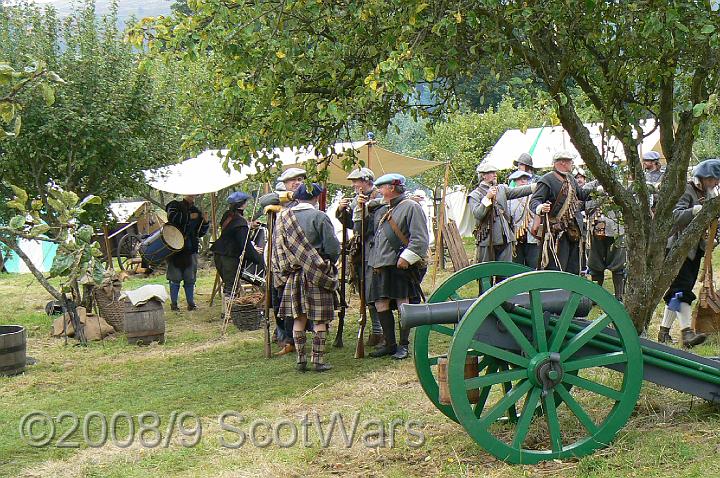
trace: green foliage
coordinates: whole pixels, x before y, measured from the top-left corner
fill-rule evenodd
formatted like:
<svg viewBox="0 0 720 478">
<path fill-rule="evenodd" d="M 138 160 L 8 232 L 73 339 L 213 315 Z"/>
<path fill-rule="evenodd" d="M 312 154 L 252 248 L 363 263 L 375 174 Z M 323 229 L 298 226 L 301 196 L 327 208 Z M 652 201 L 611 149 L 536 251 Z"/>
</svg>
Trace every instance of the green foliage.
<svg viewBox="0 0 720 478">
<path fill-rule="evenodd" d="M 48 106 L 53 105 L 55 98 L 54 84 L 60 84 L 65 82 L 54 72 L 48 70 L 46 64 L 40 61 L 34 61 L 29 65 L 17 70 L 11 65 L 4 61 L 0 61 L 0 141 L 7 138 L 16 137 L 20 134 L 22 123 L 21 111 L 23 105 L 18 96 L 24 91 L 37 86 L 40 90 Z M 1 124 L 12 125 L 12 130 L 7 130 Z"/>
<path fill-rule="evenodd" d="M 99 244 L 93 240 L 94 231 L 92 227 L 81 222 L 79 218 L 84 212 L 84 207 L 89 204 L 99 203 L 100 198 L 91 195 L 81 201 L 74 192 L 51 188 L 48 192 L 47 198 L 52 210 L 50 214 L 54 219 L 52 226 L 41 219 L 36 206 L 38 199 L 30 197 L 25 190 L 11 183 L 9 187 L 15 194 L 14 198 L 8 202 L 8 206 L 24 213 L 12 217 L 7 226 L 0 226 L 0 242 L 11 247 L 21 238 L 29 239 L 50 240 L 57 243 L 58 247 L 50 272 L 50 277 L 62 277 L 62 286 L 69 289 L 79 284 L 100 284 L 104 278 L 105 268 L 103 262 L 103 256 Z"/>
<path fill-rule="evenodd" d="M 435 125 L 429 137 L 429 144 L 423 149 L 423 156 L 436 161 L 450 161 L 453 174 L 453 183 L 459 183 L 469 187 L 476 182 L 475 168 L 489 152 L 507 129 L 524 129 L 540 126 L 544 123 L 549 124 L 552 120 L 547 114 L 538 108 L 516 108 L 510 98 L 504 98 L 496 108 L 482 113 L 454 113 L 449 115 L 446 121 Z M 441 184 L 442 171 L 431 171 L 424 176 L 425 184 Z"/>
<path fill-rule="evenodd" d="M 117 28 L 117 12 L 114 5 L 106 16 L 98 17 L 92 0 L 85 0 L 75 5 L 75 11 L 67 18 L 59 18 L 53 8 L 21 4 L 0 9 L 0 58 L 17 69 L 27 57 L 36 58 L 67 82 L 62 88 L 54 89 L 47 81 L 31 91 L 24 91 L 17 96 L 23 102 L 23 134 L 11 142 L 5 142 L 0 153 L 0 177 L 19 185 L 56 209 L 69 198 L 47 197 L 49 184 L 55 184 L 82 197 L 94 194 L 110 200 L 135 193 L 145 188 L 141 171 L 179 158 L 181 139 L 180 120 L 173 103 L 176 87 L 175 78 L 182 73 L 148 60 L 144 53 L 123 42 L 122 33 Z M 102 214 L 101 208 L 88 208 L 89 213 Z"/>
</svg>

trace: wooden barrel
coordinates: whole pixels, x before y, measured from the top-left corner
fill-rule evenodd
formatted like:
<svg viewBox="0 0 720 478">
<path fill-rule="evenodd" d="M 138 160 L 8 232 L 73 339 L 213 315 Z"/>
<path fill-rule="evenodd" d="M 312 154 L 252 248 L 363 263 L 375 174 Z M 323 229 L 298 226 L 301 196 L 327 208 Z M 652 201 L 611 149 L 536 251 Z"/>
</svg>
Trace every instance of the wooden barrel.
<svg viewBox="0 0 720 478">
<path fill-rule="evenodd" d="M 24 327 L 16 325 L 0 325 L 0 375 L 15 375 L 24 372 L 26 364 L 26 351 L 27 333 Z"/>
<path fill-rule="evenodd" d="M 128 301 L 124 301 L 125 306 L 124 329 L 129 344 L 148 345 L 153 341 L 163 344 L 165 340 L 165 321 L 163 305 L 159 300 L 153 299 L 142 305 L 134 306 Z"/>
<path fill-rule="evenodd" d="M 440 357 L 437 364 L 438 368 L 437 377 L 439 388 L 439 403 L 446 405 L 451 405 L 451 401 L 449 389 L 447 381 L 448 361 L 447 357 Z M 478 356 L 468 355 L 465 362 L 464 375 L 466 379 L 478 376 Z M 470 403 L 475 404 L 479 402 L 479 389 L 471 389 L 466 392 Z"/>
</svg>

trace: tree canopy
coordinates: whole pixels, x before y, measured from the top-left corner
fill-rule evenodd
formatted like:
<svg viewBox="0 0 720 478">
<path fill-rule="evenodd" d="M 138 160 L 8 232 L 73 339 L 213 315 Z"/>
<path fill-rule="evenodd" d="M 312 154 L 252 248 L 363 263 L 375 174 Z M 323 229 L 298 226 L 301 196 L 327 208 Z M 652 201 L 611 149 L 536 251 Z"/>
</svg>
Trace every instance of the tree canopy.
<svg viewBox="0 0 720 478">
<path fill-rule="evenodd" d="M 116 8 L 107 16 L 97 17 L 93 2 L 87 1 L 78 5 L 71 16 L 60 19 L 52 8 L 22 5 L 0 9 L 0 59 L 16 69 L 22 68 L 28 58 L 33 58 L 64 79 L 66 84 L 53 90 L 43 87 L 21 92 L 17 96 L 22 103 L 22 134 L 1 146 L 0 178 L 24 188 L 32 196 L 47 198 L 49 183 L 82 196 L 93 194 L 109 199 L 134 193 L 143 185 L 141 170 L 177 159 L 181 140 L 179 121 L 173 102 L 175 95 L 171 71 L 155 72 L 164 66 L 150 63 L 140 64 L 144 55 L 125 43 L 117 26 Z"/>
<path fill-rule="evenodd" d="M 673 228 L 672 210 L 684 187 L 693 145 L 701 122 L 716 114 L 720 36 L 720 19 L 711 1 L 588 1 L 571 3 L 559 0 L 502 2 L 479 0 L 454 2 L 414 0 L 380 0 L 339 2 L 190 0 L 188 5 L 193 15 L 143 20 L 129 36 L 139 45 L 145 39 L 151 48 L 190 61 L 202 56 L 212 63 L 207 92 L 219 113 L 215 119 L 224 126 L 196 124 L 194 139 L 199 143 L 217 140 L 227 144 L 238 159 L 262 147 L 312 142 L 322 145 L 343 137 L 352 125 L 366 125 L 366 129 L 384 127 L 397 111 L 406 110 L 422 115 L 440 115 L 457 104 L 456 86 L 487 70 L 486 83 L 519 72 L 545 90 L 554 101 L 556 114 L 588 166 L 621 208 L 627 224 L 630 274 L 625 302 L 639 329 L 643 329 L 673 274 L 656 275 L 656 271 L 676 271 L 712 216 L 720 210 L 719 201 L 711 201 L 666 256 L 665 243 Z M 668 167 L 654 219 L 651 214 L 645 181 L 636 179 L 628 190 L 600 155 L 583 124 L 573 97 L 578 90 L 585 96 L 608 132 L 623 141 L 629 177 L 639 179 L 644 177 L 638 151 L 642 119 L 656 118 Z"/>
</svg>

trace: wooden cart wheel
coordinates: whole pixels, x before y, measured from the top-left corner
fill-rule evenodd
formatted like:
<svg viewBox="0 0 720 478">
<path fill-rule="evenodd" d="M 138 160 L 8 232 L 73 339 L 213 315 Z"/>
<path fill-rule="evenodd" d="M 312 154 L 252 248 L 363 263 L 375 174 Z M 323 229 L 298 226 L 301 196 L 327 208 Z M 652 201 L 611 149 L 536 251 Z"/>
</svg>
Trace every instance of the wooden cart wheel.
<svg viewBox="0 0 720 478">
<path fill-rule="evenodd" d="M 436 376 L 438 359 L 445 355 L 451 338 L 454 332 L 454 327 L 446 325 L 426 325 L 415 328 L 413 344 L 414 364 L 419 381 L 425 393 L 435 406 L 450 419 L 458 421 L 450 405 L 439 403 L 439 387 Z M 478 288 L 475 284 L 479 282 L 481 290 L 488 290 L 497 278 L 508 277 L 530 271 L 528 267 L 518 264 L 507 262 L 487 262 L 473 265 L 459 271 L 450 277 L 439 286 L 428 299 L 428 303 L 435 303 L 477 297 Z M 496 368 L 501 365 L 495 360 L 484 361 L 480 359 L 480 371 L 487 367 Z"/>
<path fill-rule="evenodd" d="M 130 271 L 137 269 L 140 263 L 138 250 L 141 243 L 141 239 L 138 235 L 129 233 L 123 236 L 118 243 L 117 252 L 117 261 L 121 270 Z"/>
<path fill-rule="evenodd" d="M 552 271 L 539 271 L 517 275 L 489 289 L 468 311 L 453 335 L 448 361 L 448 382 L 453 410 L 460 423 L 479 445 L 499 459 L 510 463 L 531 464 L 550 459 L 584 456 L 610 443 L 627 421 L 637 401 L 643 378 L 643 359 L 636 330 L 624 307 L 605 289 L 576 275 Z M 509 368 L 468 379 L 464 378 L 464 364 L 467 354 L 478 355 L 510 364 Z M 476 339 L 476 333 L 489 316 L 516 342 L 514 346 L 497 347 Z M 541 290 L 562 289 L 572 293 L 559 317 L 548 317 L 543 312 Z M 583 296 L 592 300 L 601 315 L 589 322 L 572 320 L 574 313 Z M 509 312 L 503 306 L 507 300 L 526 291 L 530 296 L 530 310 L 518 308 Z M 466 390 L 482 389 L 484 403 L 473 406 L 468 400 Z M 519 412 L 517 421 L 497 422 L 512 406 Z M 505 392 L 507 382 L 514 384 L 509 392 Z M 615 332 L 605 331 L 610 325 Z M 543 413 L 536 413 L 539 404 Z"/>
</svg>

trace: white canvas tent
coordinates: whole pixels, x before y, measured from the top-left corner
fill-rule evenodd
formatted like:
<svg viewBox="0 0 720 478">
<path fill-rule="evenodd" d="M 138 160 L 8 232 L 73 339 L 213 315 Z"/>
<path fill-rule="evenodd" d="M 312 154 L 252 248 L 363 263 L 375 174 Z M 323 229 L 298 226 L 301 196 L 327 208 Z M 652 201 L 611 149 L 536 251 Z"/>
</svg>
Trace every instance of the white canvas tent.
<svg viewBox="0 0 720 478">
<path fill-rule="evenodd" d="M 501 170 L 514 169 L 513 161 L 517 159 L 522 153 L 531 153 L 535 167 L 541 169 L 552 167 L 552 158 L 555 152 L 562 150 L 568 150 L 574 152 L 577 156 L 574 164 L 585 164 L 571 141 L 569 136 L 562 126 L 547 126 L 540 128 L 531 128 L 523 132 L 517 129 L 506 131 L 500 139 L 494 146 L 483 161 L 488 162 Z M 615 138 L 611 136 L 603 145 L 603 136 L 601 132 L 601 123 L 585 124 L 590 133 L 594 143 L 604 158 L 609 162 L 626 160 L 622 144 Z M 647 120 L 642 125 L 645 137 L 640 147 L 640 154 L 652 150 L 663 155 L 659 140 L 659 128 L 655 128 L 655 120 Z"/>
<path fill-rule="evenodd" d="M 223 166 L 228 150 L 206 150 L 195 158 L 154 170 L 144 171 L 146 180 L 152 188 L 179 195 L 212 193 L 239 183 L 261 171 L 254 165 L 230 165 L 229 170 L 225 170 Z M 354 150 L 356 155 L 379 176 L 388 172 L 396 172 L 408 176 L 414 176 L 444 163 L 423 160 L 392 152 L 368 141 L 337 143 L 333 146 L 334 151 L 328 165 L 329 174 L 328 183 L 348 186 L 347 173 L 342 167 L 342 157 L 350 150 Z M 317 159 L 317 154 L 311 146 L 306 148 L 292 148 L 274 149 L 273 154 L 277 156 L 284 169 L 292 167 L 301 167 L 310 159 Z"/>
<path fill-rule="evenodd" d="M 46 241 L 19 239 L 18 244 L 22 250 L 40 272 L 49 272 L 55 257 L 58 245 L 54 243 Z M 10 253 L 6 255 L 4 265 L 8 273 L 29 273 L 30 271 L 24 261 L 14 252 L 10 251 Z"/>
</svg>

